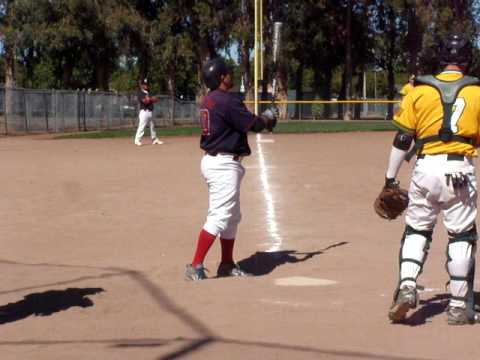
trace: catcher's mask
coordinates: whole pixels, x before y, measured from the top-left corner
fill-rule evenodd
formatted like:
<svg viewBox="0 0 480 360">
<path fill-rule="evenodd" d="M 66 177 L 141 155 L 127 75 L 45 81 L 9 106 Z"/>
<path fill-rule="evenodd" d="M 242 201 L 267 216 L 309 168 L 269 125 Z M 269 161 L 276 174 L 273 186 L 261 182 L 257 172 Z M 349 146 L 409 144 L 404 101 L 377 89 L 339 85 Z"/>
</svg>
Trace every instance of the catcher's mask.
<svg viewBox="0 0 480 360">
<path fill-rule="evenodd" d="M 449 64 L 452 64 L 460 66 L 465 69 L 467 69 L 471 62 L 472 58 L 472 45 L 469 39 L 463 34 L 457 33 L 450 34 L 450 35 L 440 43 L 440 64 L 444 67 Z"/>
<path fill-rule="evenodd" d="M 205 84 L 210 90 L 215 90 L 220 86 L 221 80 L 221 76 L 227 74 L 232 73 L 232 68 L 226 64 L 226 63 L 220 56 L 215 58 L 211 59 L 205 63 L 202 69 L 202 77 Z"/>
</svg>

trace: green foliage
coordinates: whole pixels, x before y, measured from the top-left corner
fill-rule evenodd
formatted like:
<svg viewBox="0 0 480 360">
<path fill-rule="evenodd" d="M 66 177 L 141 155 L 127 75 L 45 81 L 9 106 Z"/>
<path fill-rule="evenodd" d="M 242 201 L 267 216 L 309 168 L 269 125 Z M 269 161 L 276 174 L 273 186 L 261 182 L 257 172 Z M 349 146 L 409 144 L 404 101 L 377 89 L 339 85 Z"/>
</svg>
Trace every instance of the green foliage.
<svg viewBox="0 0 480 360">
<path fill-rule="evenodd" d="M 231 49 L 232 44 L 237 44 L 239 50 L 234 81 L 239 85 L 243 75 L 247 88 L 251 86 L 253 35 L 253 1 L 245 0 L 145 0 L 0 0 L 0 40 L 9 51 L 0 57 L 1 80 L 8 69 L 13 71 L 18 85 L 32 87 L 83 88 L 115 89 L 121 91 L 135 91 L 140 77 L 149 76 L 155 92 L 167 92 L 175 96 L 197 97 L 202 91 L 199 76 L 200 66 L 207 58 Z M 265 82 L 271 82 L 274 66 L 272 62 L 272 20 L 284 21 L 282 37 L 282 62 L 277 65 L 289 86 L 297 90 L 312 91 L 317 99 L 342 96 L 347 82 L 352 84 L 352 96 L 362 95 L 362 72 L 367 71 L 367 93 L 369 97 L 391 96 L 393 90 L 402 86 L 410 72 L 426 73 L 438 70 L 437 51 L 439 38 L 454 30 L 469 34 L 476 44 L 480 15 L 480 7 L 475 0 L 456 1 L 454 7 L 452 0 L 413 1 L 409 0 L 331 1 L 306 0 L 302 1 L 285 0 L 281 2 L 264 1 L 264 66 Z M 351 46 L 352 68 L 346 69 L 347 44 Z M 471 71 L 478 75 L 480 71 L 480 63 L 477 55 Z M 349 5 L 352 12 L 349 37 L 347 22 Z"/>
</svg>

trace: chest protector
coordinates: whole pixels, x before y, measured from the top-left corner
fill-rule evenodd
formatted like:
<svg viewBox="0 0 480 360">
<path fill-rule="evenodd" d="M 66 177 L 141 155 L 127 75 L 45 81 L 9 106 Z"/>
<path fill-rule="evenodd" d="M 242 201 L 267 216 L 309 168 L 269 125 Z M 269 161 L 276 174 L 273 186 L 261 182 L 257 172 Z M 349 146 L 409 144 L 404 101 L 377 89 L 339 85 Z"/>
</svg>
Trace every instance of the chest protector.
<svg viewBox="0 0 480 360">
<path fill-rule="evenodd" d="M 475 139 L 454 134 L 451 128 L 451 119 L 453 112 L 453 106 L 459 93 L 464 87 L 474 85 L 480 85 L 480 80 L 475 77 L 465 76 L 455 81 L 442 81 L 431 75 L 426 76 L 420 76 L 415 79 L 415 86 L 420 85 L 427 85 L 433 87 L 439 92 L 443 109 L 443 120 L 442 125 L 437 135 L 430 136 L 416 140 L 415 145 L 407 154 L 405 158 L 407 162 L 416 154 L 421 154 L 423 147 L 426 143 L 440 141 L 447 143 L 452 141 L 474 145 Z"/>
</svg>

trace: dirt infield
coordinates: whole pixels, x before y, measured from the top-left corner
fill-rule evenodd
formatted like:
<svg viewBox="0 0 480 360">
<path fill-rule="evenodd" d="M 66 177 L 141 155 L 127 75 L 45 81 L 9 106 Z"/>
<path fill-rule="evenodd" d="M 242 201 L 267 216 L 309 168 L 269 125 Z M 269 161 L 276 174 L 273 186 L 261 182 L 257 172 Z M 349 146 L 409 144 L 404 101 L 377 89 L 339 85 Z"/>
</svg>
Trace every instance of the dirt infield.
<svg viewBox="0 0 480 360">
<path fill-rule="evenodd" d="M 2 360 L 99 359 L 103 360 L 136 359 L 244 359 L 378 359 L 395 360 L 418 359 L 479 359 L 480 351 L 476 344 L 480 326 L 448 327 L 445 316 L 447 275 L 444 269 L 446 238 L 442 225 L 436 231 L 430 255 L 420 282 L 425 288 L 420 306 L 407 325 L 390 325 L 386 316 L 397 277 L 397 255 L 404 221 L 384 222 L 373 213 L 372 201 L 380 189 L 393 133 L 369 133 L 250 136 L 253 154 L 243 161 L 247 171 L 242 190 L 242 222 L 236 244 L 236 260 L 257 276 L 239 279 L 214 279 L 219 257 L 218 243 L 210 252 L 205 264 L 212 279 L 196 283 L 183 280 L 184 265 L 192 259 L 196 238 L 206 216 L 207 192 L 199 171 L 200 152 L 197 138 L 168 138 L 165 145 L 135 147 L 130 139 L 98 140 L 54 140 L 43 137 L 0 138 L 1 175 L 0 228 L 2 250 L 0 256 L 0 355 Z M 407 185 L 410 165 L 402 169 L 400 180 Z"/>
</svg>

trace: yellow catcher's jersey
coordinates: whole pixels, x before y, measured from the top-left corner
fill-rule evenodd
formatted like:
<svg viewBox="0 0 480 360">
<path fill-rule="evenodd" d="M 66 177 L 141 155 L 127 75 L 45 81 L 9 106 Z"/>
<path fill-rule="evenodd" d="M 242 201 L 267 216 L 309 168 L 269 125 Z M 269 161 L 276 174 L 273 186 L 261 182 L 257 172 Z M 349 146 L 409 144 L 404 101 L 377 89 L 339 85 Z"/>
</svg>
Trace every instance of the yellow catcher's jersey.
<svg viewBox="0 0 480 360">
<path fill-rule="evenodd" d="M 406 96 L 414 87 L 409 81 L 408 83 L 404 85 L 400 91 L 400 93 L 402 96 Z"/>
<path fill-rule="evenodd" d="M 427 85 L 417 85 L 404 97 L 397 112 L 394 117 L 393 124 L 401 130 L 414 135 L 419 139 L 438 134 L 443 122 L 443 109 L 439 92 L 434 88 Z M 466 86 L 459 93 L 452 109 L 451 128 L 454 134 L 475 139 L 475 144 L 480 144 L 480 86 Z M 477 156 L 477 151 L 475 146 L 454 141 L 446 143 L 435 141 L 424 145 L 422 154 L 461 154 L 469 156 Z M 448 81 L 455 81 L 464 76 L 458 71 L 446 71 L 436 76 L 439 80 Z"/>
</svg>

